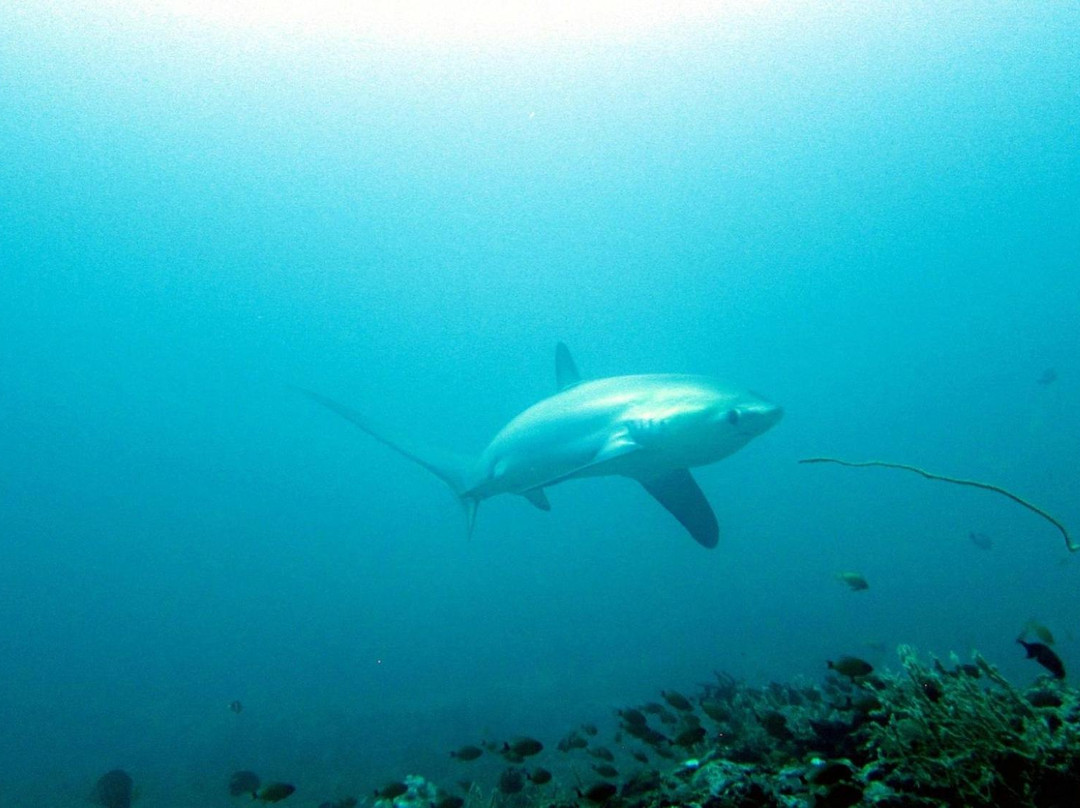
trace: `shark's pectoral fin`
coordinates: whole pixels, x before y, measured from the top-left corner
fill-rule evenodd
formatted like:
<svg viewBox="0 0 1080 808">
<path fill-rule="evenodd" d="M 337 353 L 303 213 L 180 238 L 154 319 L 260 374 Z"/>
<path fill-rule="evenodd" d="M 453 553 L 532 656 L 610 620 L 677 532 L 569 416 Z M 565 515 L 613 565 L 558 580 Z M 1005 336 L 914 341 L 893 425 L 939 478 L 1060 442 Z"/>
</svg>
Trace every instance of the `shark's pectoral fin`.
<svg viewBox="0 0 1080 808">
<path fill-rule="evenodd" d="M 684 526 L 695 540 L 705 548 L 713 548 L 717 545 L 719 532 L 716 517 L 709 503 L 688 469 L 679 469 L 660 476 L 640 481 L 646 490 Z"/>
<path fill-rule="evenodd" d="M 526 498 L 533 505 L 543 511 L 550 511 L 551 507 L 550 503 L 543 488 L 535 488 L 522 492 L 522 496 Z"/>
</svg>

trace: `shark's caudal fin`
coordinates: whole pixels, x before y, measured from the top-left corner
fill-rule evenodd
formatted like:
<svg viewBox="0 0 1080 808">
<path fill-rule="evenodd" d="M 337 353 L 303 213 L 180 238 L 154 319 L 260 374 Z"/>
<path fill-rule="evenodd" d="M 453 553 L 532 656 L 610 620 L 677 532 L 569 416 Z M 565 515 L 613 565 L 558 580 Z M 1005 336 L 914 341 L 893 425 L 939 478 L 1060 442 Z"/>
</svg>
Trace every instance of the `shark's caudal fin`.
<svg viewBox="0 0 1080 808">
<path fill-rule="evenodd" d="M 389 431 L 366 416 L 321 394 L 297 387 L 297 391 L 349 421 L 375 439 L 431 472 L 445 482 L 459 499 L 465 512 L 468 535 L 472 533 L 478 502 L 478 498 L 464 495 L 469 489 L 469 475 L 472 465 L 470 459 L 432 447 L 421 446 L 396 436 L 392 437 Z"/>
</svg>

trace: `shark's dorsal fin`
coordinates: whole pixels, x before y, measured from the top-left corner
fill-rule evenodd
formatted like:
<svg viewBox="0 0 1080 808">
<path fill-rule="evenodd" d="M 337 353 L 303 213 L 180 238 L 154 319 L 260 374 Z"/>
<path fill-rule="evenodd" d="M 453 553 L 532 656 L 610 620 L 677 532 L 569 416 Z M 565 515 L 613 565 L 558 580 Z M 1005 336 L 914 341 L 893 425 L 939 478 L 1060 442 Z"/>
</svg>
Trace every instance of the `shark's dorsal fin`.
<svg viewBox="0 0 1080 808">
<path fill-rule="evenodd" d="M 577 384 L 581 381 L 581 377 L 566 345 L 560 341 L 556 348 L 556 379 L 558 391 L 562 391 Z"/>
<path fill-rule="evenodd" d="M 717 545 L 719 532 L 715 514 L 700 488 L 688 469 L 678 469 L 654 478 L 640 481 L 646 490 L 678 520 L 698 543 L 706 548 L 713 548 Z"/>
</svg>

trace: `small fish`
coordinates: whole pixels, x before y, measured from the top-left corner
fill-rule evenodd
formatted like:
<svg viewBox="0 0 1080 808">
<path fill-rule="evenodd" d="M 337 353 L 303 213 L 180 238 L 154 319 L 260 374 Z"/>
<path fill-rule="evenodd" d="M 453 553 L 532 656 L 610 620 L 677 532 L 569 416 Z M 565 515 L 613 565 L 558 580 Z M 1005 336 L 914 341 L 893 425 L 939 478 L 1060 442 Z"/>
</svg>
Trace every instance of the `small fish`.
<svg viewBox="0 0 1080 808">
<path fill-rule="evenodd" d="M 483 754 L 483 750 L 477 746 L 469 745 L 465 745 L 454 751 L 450 752 L 450 756 L 460 761 L 466 762 L 475 760 Z"/>
<path fill-rule="evenodd" d="M 974 532 L 969 532 L 969 540 L 978 548 L 985 551 L 991 550 L 993 546 L 993 541 L 991 537 L 984 533 Z"/>
<path fill-rule="evenodd" d="M 843 656 L 834 661 L 828 661 L 827 665 L 829 669 L 834 670 L 841 675 L 845 676 L 852 679 L 868 675 L 873 672 L 873 667 L 866 661 L 856 657 L 850 656 Z"/>
<path fill-rule="evenodd" d="M 611 783 L 605 782 L 600 782 L 591 786 L 583 792 L 579 789 L 577 790 L 578 796 L 593 803 L 599 804 L 603 804 L 610 800 L 618 791 L 617 786 Z"/>
<path fill-rule="evenodd" d="M 133 781 L 131 777 L 126 771 L 119 769 L 114 769 L 101 776 L 96 783 L 92 796 L 93 801 L 104 808 L 130 808 L 133 798 Z"/>
<path fill-rule="evenodd" d="M 1044 386 L 1048 386 L 1057 380 L 1058 376 L 1056 370 L 1052 368 L 1048 368 L 1041 374 L 1037 381 L 1037 383 Z"/>
<path fill-rule="evenodd" d="M 591 756 L 610 763 L 614 761 L 614 755 L 608 748 L 601 746 L 592 746 L 585 750 Z"/>
<path fill-rule="evenodd" d="M 1065 669 L 1062 661 L 1053 650 L 1043 643 L 1028 643 L 1018 637 L 1017 642 L 1023 646 L 1026 652 L 1026 658 L 1033 658 L 1056 678 L 1065 679 Z"/>
<path fill-rule="evenodd" d="M 703 699 L 700 703 L 702 710 L 708 717 L 717 722 L 723 722 L 731 719 L 731 711 L 724 703 L 714 699 Z"/>
<path fill-rule="evenodd" d="M 229 709 L 235 714 L 240 714 L 243 710 L 243 705 L 241 701 L 237 700 L 233 700 L 229 705 Z"/>
<path fill-rule="evenodd" d="M 562 752 L 568 752 L 574 749 L 581 749 L 587 747 L 587 740 L 576 731 L 573 731 L 559 741 L 557 748 Z"/>
<path fill-rule="evenodd" d="M 649 757 L 643 750 L 636 749 L 631 752 L 632 757 L 639 762 L 645 764 L 649 764 Z"/>
<path fill-rule="evenodd" d="M 684 696 L 676 691 L 661 691 L 661 696 L 675 709 L 681 711 L 691 711 L 693 707 L 690 701 Z"/>
<path fill-rule="evenodd" d="M 295 792 L 296 788 L 291 784 L 280 782 L 273 782 L 262 788 L 254 797 L 261 801 L 269 803 L 275 803 L 285 799 Z"/>
<path fill-rule="evenodd" d="M 1021 636 L 1025 636 L 1029 632 L 1033 633 L 1041 641 L 1047 645 L 1053 645 L 1055 641 L 1052 633 L 1046 626 L 1038 622 L 1034 619 L 1030 619 L 1025 626 Z"/>
<path fill-rule="evenodd" d="M 542 785 L 552 781 L 552 776 L 551 772 L 543 768 L 537 768 L 527 775 L 527 779 L 535 785 Z"/>
<path fill-rule="evenodd" d="M 502 750 L 504 755 L 508 753 L 513 756 L 523 758 L 532 756 L 537 754 L 543 750 L 543 744 L 539 741 L 535 739 L 527 737 L 519 737 L 505 743 Z"/>
<path fill-rule="evenodd" d="M 581 725 L 581 729 L 587 735 L 592 736 L 596 736 L 598 733 L 598 729 L 595 724 L 590 723 L 586 723 Z"/>
<path fill-rule="evenodd" d="M 254 797 L 260 786 L 260 779 L 256 773 L 246 770 L 242 770 L 233 773 L 230 778 L 228 786 L 229 792 L 231 796 L 238 796 L 244 794 L 250 794 Z"/>
<path fill-rule="evenodd" d="M 602 777 L 610 779 L 618 777 L 619 773 L 615 767 L 606 763 L 593 765 L 592 768 L 595 772 Z"/>
<path fill-rule="evenodd" d="M 521 792 L 524 787 L 525 781 L 525 777 L 523 771 L 517 768 L 508 768 L 502 772 L 499 778 L 497 786 L 498 790 L 504 794 L 513 794 Z"/>
<path fill-rule="evenodd" d="M 623 710 L 619 710 L 617 713 L 623 720 L 626 724 L 642 726 L 647 724 L 647 719 L 644 713 L 639 710 L 632 708 L 628 708 Z"/>
<path fill-rule="evenodd" d="M 869 589 L 869 584 L 863 575 L 857 572 L 848 571 L 837 573 L 836 578 L 849 586 L 852 591 L 861 591 Z"/>
<path fill-rule="evenodd" d="M 408 786 L 403 782 L 395 781 L 387 784 L 374 792 L 376 799 L 392 800 L 405 794 L 409 791 Z"/>
<path fill-rule="evenodd" d="M 660 704 L 656 702 L 649 702 L 642 706 L 642 712 L 659 715 L 665 712 L 665 708 Z"/>
<path fill-rule="evenodd" d="M 674 738 L 673 743 L 686 749 L 689 749 L 704 740 L 706 736 L 705 728 L 698 726 L 686 729 Z"/>
<path fill-rule="evenodd" d="M 449 795 L 443 797 L 433 804 L 433 808 L 463 808 L 465 801 L 462 797 L 454 795 Z"/>
</svg>

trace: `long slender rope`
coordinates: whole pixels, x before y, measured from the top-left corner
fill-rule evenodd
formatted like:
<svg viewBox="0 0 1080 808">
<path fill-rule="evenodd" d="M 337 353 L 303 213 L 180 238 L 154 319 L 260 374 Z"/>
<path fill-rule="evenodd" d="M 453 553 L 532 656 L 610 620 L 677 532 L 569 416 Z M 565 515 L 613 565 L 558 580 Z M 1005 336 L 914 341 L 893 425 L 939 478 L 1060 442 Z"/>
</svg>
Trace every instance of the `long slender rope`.
<svg viewBox="0 0 1080 808">
<path fill-rule="evenodd" d="M 1003 495 L 1047 520 L 1057 528 L 1063 536 L 1068 550 L 1073 553 L 1080 549 L 1080 544 L 1074 543 L 1064 525 L 1048 513 L 1030 502 L 1000 487 L 986 483 L 934 474 L 914 466 L 878 461 L 854 462 L 826 457 L 816 457 L 799 460 L 798 463 L 833 463 L 850 467 L 883 467 L 910 471 L 920 475 L 924 478 L 973 487 L 998 493 Z"/>
</svg>

